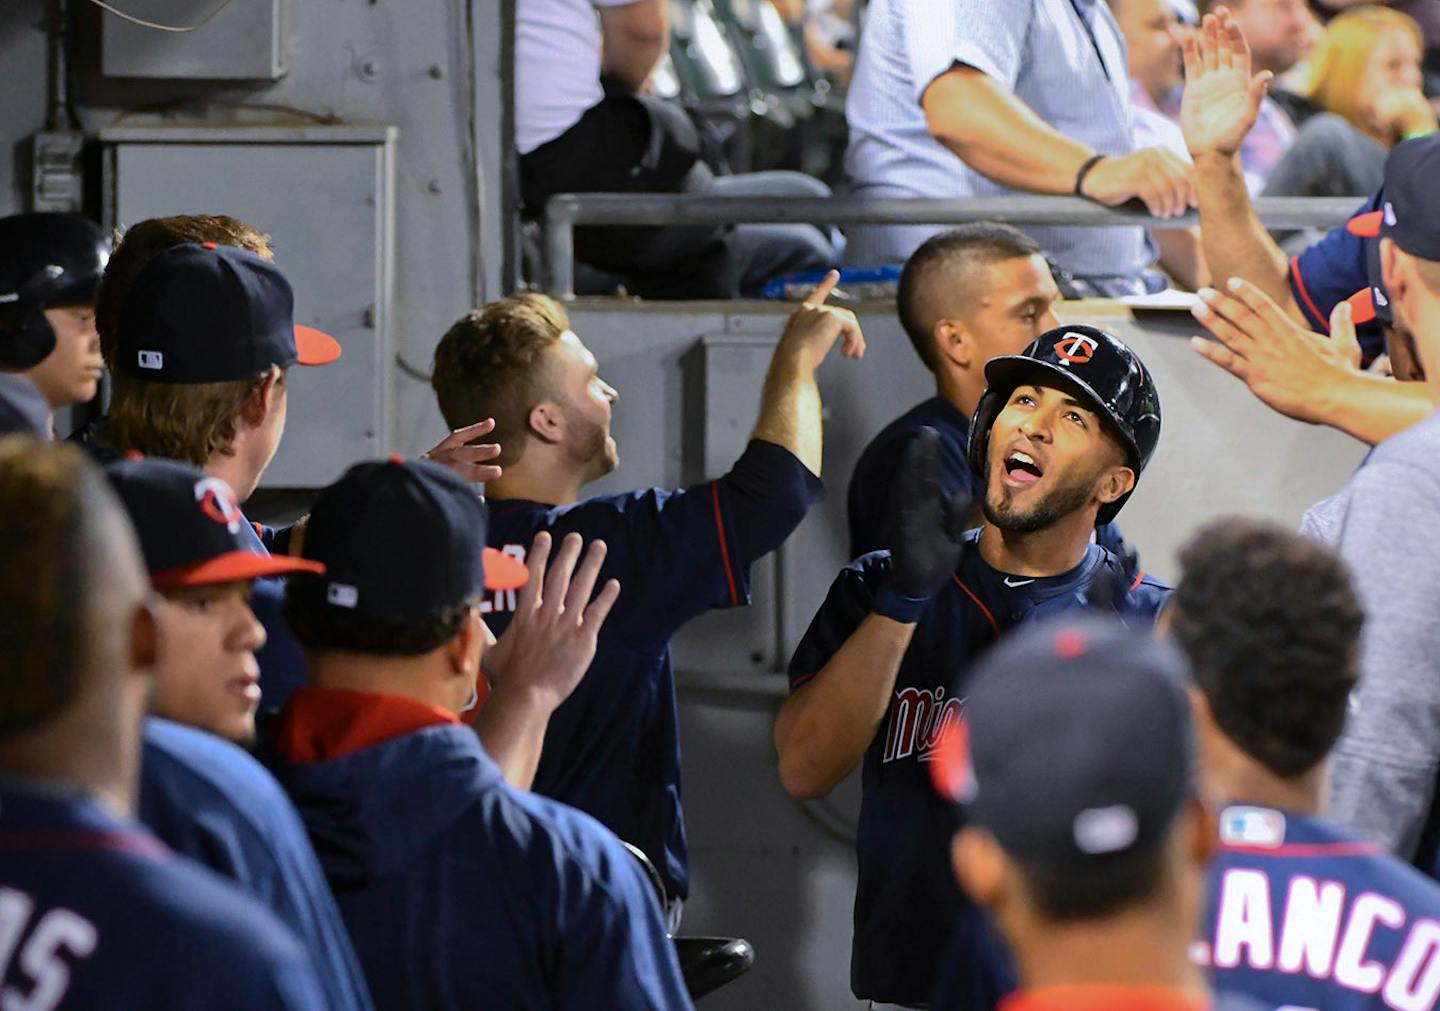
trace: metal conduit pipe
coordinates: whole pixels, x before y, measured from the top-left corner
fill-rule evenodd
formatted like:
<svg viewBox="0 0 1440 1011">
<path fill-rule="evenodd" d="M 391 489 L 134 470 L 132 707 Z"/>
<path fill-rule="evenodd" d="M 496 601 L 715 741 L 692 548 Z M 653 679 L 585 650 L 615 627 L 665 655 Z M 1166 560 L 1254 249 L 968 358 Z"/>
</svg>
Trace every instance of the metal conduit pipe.
<svg viewBox="0 0 1440 1011">
<path fill-rule="evenodd" d="M 654 225 L 711 225 L 749 223 L 876 224 L 955 225 L 984 220 L 1013 224 L 1088 227 L 1123 225 L 1178 227 L 1199 224 L 1196 213 L 1164 220 L 1131 208 L 1109 208 L 1079 197 L 1034 195 L 956 199 L 704 197 L 682 194 L 591 194 L 557 194 L 547 202 L 544 219 L 544 285 L 546 292 L 559 299 L 574 299 L 574 227 L 581 225 L 637 226 Z M 1254 205 L 1262 223 L 1269 229 L 1331 228 L 1354 215 L 1360 198 L 1284 198 L 1259 198 Z"/>
</svg>

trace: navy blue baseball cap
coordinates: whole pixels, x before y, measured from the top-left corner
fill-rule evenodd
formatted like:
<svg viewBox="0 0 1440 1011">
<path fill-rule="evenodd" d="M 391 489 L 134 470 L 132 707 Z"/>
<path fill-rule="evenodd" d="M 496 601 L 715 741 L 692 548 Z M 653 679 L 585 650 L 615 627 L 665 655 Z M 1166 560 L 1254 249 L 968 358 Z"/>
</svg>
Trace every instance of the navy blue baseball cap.
<svg viewBox="0 0 1440 1011">
<path fill-rule="evenodd" d="M 181 244 L 158 254 L 144 265 L 126 296 L 118 323 L 115 367 L 137 378 L 158 382 L 183 383 L 225 382 L 252 379 L 272 366 L 323 365 L 340 358 L 341 348 L 334 338 L 314 328 L 293 324 L 293 290 L 283 274 L 271 263 L 244 249 L 207 242 Z"/>
<path fill-rule="evenodd" d="M 152 585 L 161 591 L 303 572 L 323 574 L 324 565 L 291 556 L 261 554 L 252 550 L 242 532 L 246 520 L 228 483 L 189 464 L 168 459 L 131 457 L 106 465 L 106 474 L 123 503 L 136 530 Z"/>
<path fill-rule="evenodd" d="M 12 373 L 0 373 L 0 435 L 22 433 L 34 435 L 47 440 L 51 438 L 50 413 L 49 403 L 31 381 L 20 375 Z"/>
<path fill-rule="evenodd" d="M 319 494 L 312 507 L 303 543 L 304 557 L 325 564 L 326 604 L 378 617 L 421 618 L 489 591 L 514 589 L 528 581 L 528 569 L 513 556 L 485 547 L 488 518 L 485 504 L 470 485 L 437 463 L 398 457 L 357 464 Z"/>
<path fill-rule="evenodd" d="M 1346 228 L 1353 234 L 1367 238 L 1389 238 L 1408 254 L 1422 259 L 1440 261 L 1440 211 L 1433 199 L 1434 180 L 1440 177 L 1440 133 L 1404 141 L 1392 150 L 1385 164 L 1383 195 L 1380 209 L 1351 219 Z"/>
<path fill-rule="evenodd" d="M 1089 615 L 1040 622 L 1017 631 L 984 654 L 974 669 L 962 727 L 941 750 L 933 769 L 937 787 L 951 800 L 962 804 L 970 821 L 988 830 L 1008 853 L 1022 861 L 1077 869 L 1096 859 L 1152 847 L 1164 838 L 1185 802 L 1195 795 L 1193 742 L 1187 686 L 1189 669 L 1179 649 L 1147 632 L 1130 630 L 1116 618 Z"/>
</svg>

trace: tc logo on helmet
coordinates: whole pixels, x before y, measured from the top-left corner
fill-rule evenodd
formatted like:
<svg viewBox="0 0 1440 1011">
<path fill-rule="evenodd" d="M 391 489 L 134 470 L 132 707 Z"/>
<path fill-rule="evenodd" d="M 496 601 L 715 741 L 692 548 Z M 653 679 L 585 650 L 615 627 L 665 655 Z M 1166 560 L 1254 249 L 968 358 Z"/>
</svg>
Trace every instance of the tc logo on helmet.
<svg viewBox="0 0 1440 1011">
<path fill-rule="evenodd" d="M 196 500 L 204 514 L 216 523 L 226 526 L 231 534 L 238 533 L 243 517 L 234 493 L 222 479 L 207 477 L 196 483 L 194 491 Z"/>
<path fill-rule="evenodd" d="M 1066 363 L 1083 363 L 1091 361 L 1099 343 L 1094 337 L 1075 332 L 1066 332 L 1054 346 L 1055 353 Z"/>
</svg>

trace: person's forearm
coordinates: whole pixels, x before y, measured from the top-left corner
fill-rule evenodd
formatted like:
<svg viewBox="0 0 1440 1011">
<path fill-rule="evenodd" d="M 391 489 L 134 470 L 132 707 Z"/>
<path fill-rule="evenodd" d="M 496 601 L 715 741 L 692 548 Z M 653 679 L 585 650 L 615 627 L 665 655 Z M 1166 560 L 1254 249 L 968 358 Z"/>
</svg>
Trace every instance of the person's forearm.
<svg viewBox="0 0 1440 1011">
<path fill-rule="evenodd" d="M 772 359 L 762 391 L 760 412 L 751 438 L 772 442 L 788 450 L 816 476 L 821 474 L 823 442 L 820 395 L 814 370 L 799 355 L 787 352 L 782 343 Z"/>
<path fill-rule="evenodd" d="M 959 68 L 936 78 L 922 98 L 931 134 L 977 172 L 998 183 L 1017 190 L 1043 194 L 1072 194 L 1079 170 L 1095 152 L 1090 147 L 1055 130 L 1003 86 L 978 70 Z"/>
<path fill-rule="evenodd" d="M 774 732 L 782 784 L 791 795 L 804 800 L 827 795 L 861 760 L 886 713 L 902 659 L 916 628 L 872 613 L 823 668 L 781 705 Z"/>
<path fill-rule="evenodd" d="M 556 707 L 555 702 L 544 694 L 524 689 L 508 690 L 497 684 L 472 723 L 487 753 L 500 767 L 508 784 L 523 791 L 530 789 L 537 769 L 549 720 Z"/>
<path fill-rule="evenodd" d="M 1400 382 L 1367 372 L 1357 372 L 1347 376 L 1324 395 L 1322 406 L 1322 422 L 1370 445 L 1375 445 L 1434 415 L 1435 409 L 1425 382 Z"/>
<path fill-rule="evenodd" d="M 639 91 L 656 67 L 665 51 L 664 40 L 654 41 L 648 40 L 640 43 L 632 42 L 615 47 L 606 46 L 602 68 L 602 76 L 620 81 L 632 91 Z"/>
<path fill-rule="evenodd" d="M 1303 315 L 1291 292 L 1288 277 L 1288 259 L 1260 222 L 1250 198 L 1238 158 L 1199 153 L 1194 161 L 1202 244 L 1212 283 L 1223 286 L 1230 277 L 1242 277 L 1255 285 L 1284 309 L 1290 316 L 1308 327 L 1312 325 Z"/>
</svg>

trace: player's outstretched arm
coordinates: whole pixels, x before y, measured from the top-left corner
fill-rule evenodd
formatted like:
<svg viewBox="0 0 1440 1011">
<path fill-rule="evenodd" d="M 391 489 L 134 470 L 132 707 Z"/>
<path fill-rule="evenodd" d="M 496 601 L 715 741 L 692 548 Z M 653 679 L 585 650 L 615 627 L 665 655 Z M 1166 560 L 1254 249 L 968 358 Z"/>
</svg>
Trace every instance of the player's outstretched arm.
<svg viewBox="0 0 1440 1011">
<path fill-rule="evenodd" d="M 899 508 L 896 544 L 877 591 L 858 585 L 862 579 L 852 568 L 843 573 L 809 631 L 792 667 L 808 667 L 807 659 L 831 653 L 810 679 L 795 689 L 778 714 L 774 734 L 782 784 L 791 795 L 807 800 L 828 794 L 862 759 L 887 711 L 900 666 L 927 604 L 952 575 L 959 556 L 970 502 L 964 489 L 946 494 L 941 485 L 941 442 L 937 431 L 925 427 L 911 445 L 898 478 Z M 847 628 L 854 629 L 832 653 L 826 648 Z"/>
<path fill-rule="evenodd" d="M 857 359 L 864 356 L 865 341 L 857 319 L 851 310 L 823 304 L 839 281 L 839 273 L 832 270 L 791 316 L 775 350 L 763 388 L 759 415 L 752 437 L 782 446 L 796 456 L 814 475 L 821 472 L 822 440 L 821 401 L 815 373 L 838 339 L 842 341 L 842 356 Z"/>
<path fill-rule="evenodd" d="M 552 539 L 546 532 L 538 533 L 526 558 L 531 578 L 519 592 L 514 619 L 483 661 L 493 688 L 473 724 L 487 751 L 500 767 L 509 785 L 528 790 L 534 779 L 550 715 L 573 692 L 595 656 L 598 633 L 621 591 L 618 582 L 610 579 L 591 599 L 607 551 L 604 541 L 592 541 L 581 560 L 582 537 L 575 532 L 564 537 L 552 564 L 549 559 Z"/>
<path fill-rule="evenodd" d="M 1192 345 L 1200 355 L 1242 380 L 1259 399 L 1280 413 L 1300 421 L 1334 427 L 1372 446 L 1430 416 L 1434 409 L 1424 383 L 1396 381 L 1358 369 L 1360 353 L 1348 302 L 1338 303 L 1331 317 L 1331 337 L 1314 333 L 1290 317 L 1255 284 L 1231 278 L 1226 293 L 1207 288 L 1193 314 L 1217 338 L 1218 344 L 1194 337 Z"/>
<path fill-rule="evenodd" d="M 1242 276 L 1258 286 L 1296 320 L 1304 321 L 1288 283 L 1288 259 L 1259 221 L 1249 196 L 1239 158 L 1240 145 L 1254 124 L 1273 75 L 1268 71 L 1252 74 L 1250 50 L 1240 30 L 1224 8 L 1203 18 L 1201 30 L 1186 37 L 1183 46 L 1186 80 L 1182 101 L 1181 124 L 1193 162 L 1204 253 L 1213 279 Z"/>
</svg>

